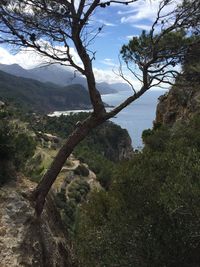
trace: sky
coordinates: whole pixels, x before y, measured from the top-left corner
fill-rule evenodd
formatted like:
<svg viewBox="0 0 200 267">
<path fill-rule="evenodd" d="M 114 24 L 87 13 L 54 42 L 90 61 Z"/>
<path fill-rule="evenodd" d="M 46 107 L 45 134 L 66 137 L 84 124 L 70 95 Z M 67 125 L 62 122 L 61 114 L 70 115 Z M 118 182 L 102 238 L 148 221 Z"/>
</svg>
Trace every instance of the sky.
<svg viewBox="0 0 200 267">
<path fill-rule="evenodd" d="M 106 8 L 99 8 L 95 13 L 90 22 L 91 26 L 98 27 L 104 26 L 101 32 L 91 44 L 90 49 L 95 52 L 95 59 L 93 62 L 94 70 L 97 81 L 104 81 L 111 83 L 123 81 L 120 77 L 114 74 L 113 70 L 116 71 L 119 65 L 118 56 L 121 48 L 123 44 L 127 44 L 132 37 L 140 35 L 142 30 L 149 30 L 152 24 L 155 19 L 160 0 L 140 0 L 128 5 L 120 5 L 114 4 Z M 5 47 L 0 46 L 0 63 L 7 64 L 11 64 L 16 63 L 25 68 L 32 68 L 36 66 L 41 62 L 41 58 L 39 56 L 24 50 L 16 54 L 14 54 Z M 73 47 L 71 52 L 79 65 L 81 63 Z M 166 12 L 173 9 L 175 4 L 181 0 L 174 0 L 174 3 L 166 8 Z M 132 76 L 128 76 L 132 82 L 139 83 Z"/>
</svg>

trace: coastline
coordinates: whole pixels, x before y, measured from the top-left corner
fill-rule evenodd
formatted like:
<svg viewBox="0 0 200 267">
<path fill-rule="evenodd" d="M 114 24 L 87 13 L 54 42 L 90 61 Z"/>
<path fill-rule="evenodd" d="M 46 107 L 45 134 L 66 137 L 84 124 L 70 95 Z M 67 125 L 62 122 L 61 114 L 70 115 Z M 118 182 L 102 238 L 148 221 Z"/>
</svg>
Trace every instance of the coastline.
<svg viewBox="0 0 200 267">
<path fill-rule="evenodd" d="M 153 122 L 155 118 L 157 102 L 158 97 L 163 94 L 163 90 L 153 90 L 148 92 L 139 99 L 126 108 L 122 111 L 115 117 L 110 120 L 122 128 L 127 130 L 131 138 L 133 147 L 140 150 L 143 146 L 142 138 L 141 137 L 143 130 L 150 128 L 152 128 Z M 110 94 L 102 95 L 102 98 L 105 103 L 108 103 L 108 110 L 114 107 L 130 96 L 132 92 L 128 91 L 123 91 L 116 94 Z M 77 109 L 51 112 L 48 116 L 58 116 L 62 115 L 68 116 L 71 114 L 82 112 L 92 112 L 91 108 L 87 109 Z"/>
</svg>

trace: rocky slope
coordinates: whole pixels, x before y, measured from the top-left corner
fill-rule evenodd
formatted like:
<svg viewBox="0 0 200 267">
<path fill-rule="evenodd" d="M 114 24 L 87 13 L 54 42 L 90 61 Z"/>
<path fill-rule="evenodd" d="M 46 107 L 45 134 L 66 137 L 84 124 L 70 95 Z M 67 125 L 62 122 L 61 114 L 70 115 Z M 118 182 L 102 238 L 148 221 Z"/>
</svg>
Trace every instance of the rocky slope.
<svg viewBox="0 0 200 267">
<path fill-rule="evenodd" d="M 115 146 L 108 144 L 106 149 L 105 152 L 105 156 L 111 160 L 115 162 L 128 159 L 132 157 L 133 153 L 133 149 L 131 139 L 127 131 L 125 129 L 123 137 L 120 137 L 114 145 Z"/>
<path fill-rule="evenodd" d="M 101 150 L 103 155 L 110 160 L 116 162 L 126 159 L 130 158 L 133 154 L 133 149 L 130 136 L 129 135 L 127 130 L 126 129 L 122 129 L 120 126 L 115 124 L 111 122 L 106 122 L 95 130 L 96 138 L 94 135 L 94 141 L 97 137 L 99 141 L 100 140 L 102 146 Z"/>
<path fill-rule="evenodd" d="M 172 125 L 176 122 L 182 120 L 187 120 L 196 114 L 200 114 L 200 87 L 199 83 L 182 80 L 176 83 L 169 92 L 159 98 L 159 102 L 157 107 L 155 123 L 157 124 Z"/>
<path fill-rule="evenodd" d="M 83 165 L 72 154 L 67 165 L 64 166 L 51 191 L 48 196 L 41 218 L 36 218 L 32 204 L 27 197 L 34 188 L 36 184 L 20 174 L 16 179 L 0 188 L 0 267 L 30 267 L 74 267 L 73 258 L 70 246 L 70 239 L 67 232 L 66 226 L 62 217 L 63 210 L 58 208 L 56 199 L 58 194 L 64 190 L 68 200 L 69 198 L 68 194 L 72 193 L 71 189 L 80 181 L 87 183 L 91 190 L 100 190 L 101 188 L 96 176 L 92 171 L 88 169 L 88 165 L 84 164 L 84 169 L 89 173 L 77 173 L 78 167 Z"/>
<path fill-rule="evenodd" d="M 157 107 L 156 118 L 155 123 L 171 125 L 178 121 L 187 120 L 197 114 L 200 114 L 200 50 L 199 41 L 192 44 L 188 50 L 183 62 L 182 67 L 182 73 L 176 80 L 175 85 L 171 88 L 169 92 L 160 98 L 160 101 Z"/>
<path fill-rule="evenodd" d="M 18 178 L 16 182 L 9 183 L 0 189 L 0 267 L 16 267 L 21 266 L 26 267 L 30 266 L 31 267 L 70 267 L 72 266 L 69 255 L 69 250 L 65 231 L 59 214 L 55 205 L 53 194 L 50 194 L 47 200 L 44 212 L 39 220 L 34 216 L 34 210 L 29 200 L 25 197 L 27 192 L 29 192 L 35 185 L 35 184 L 23 178 Z"/>
</svg>

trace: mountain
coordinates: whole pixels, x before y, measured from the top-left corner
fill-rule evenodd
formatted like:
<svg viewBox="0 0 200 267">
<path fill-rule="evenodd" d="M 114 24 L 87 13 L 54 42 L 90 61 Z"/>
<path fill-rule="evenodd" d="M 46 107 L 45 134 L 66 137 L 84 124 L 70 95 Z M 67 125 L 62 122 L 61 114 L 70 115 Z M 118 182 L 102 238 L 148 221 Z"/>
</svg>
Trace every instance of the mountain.
<svg viewBox="0 0 200 267">
<path fill-rule="evenodd" d="M 112 87 L 116 89 L 115 90 L 119 91 L 117 92 L 124 91 L 130 91 L 131 89 L 131 87 L 126 83 L 116 83 L 112 84 Z"/>
<path fill-rule="evenodd" d="M 15 64 L 10 65 L 4 64 L 0 64 L 0 70 L 13 75 L 20 77 L 20 76 L 26 78 L 31 78 L 29 73 L 28 70 L 25 69 L 20 66 L 21 65 Z M 33 78 L 34 80 L 34 77 Z"/>
<path fill-rule="evenodd" d="M 97 86 L 98 90 L 102 93 L 100 94 L 109 94 L 116 93 L 121 91 L 125 91 L 126 89 L 126 91 L 130 90 L 130 88 L 127 84 L 119 83 L 109 84 L 105 82 L 100 82 L 102 83 L 98 83 Z"/>
<path fill-rule="evenodd" d="M 20 66 L 17 64 L 8 65 L 4 64 L 0 64 L 0 70 L 19 77 L 29 78 L 37 80 L 41 82 L 50 82 L 58 85 L 63 86 L 74 84 L 80 84 L 86 88 L 87 88 L 87 82 L 85 78 L 79 74 L 73 72 L 61 66 L 56 65 L 52 65 L 43 67 L 38 67 L 31 69 L 25 69 Z M 118 83 L 112 84 L 112 85 L 105 82 L 101 82 L 103 83 L 97 83 L 97 87 L 101 94 L 107 94 L 116 93 L 119 91 L 124 90 L 128 90 L 129 86 L 123 83 Z"/>
<path fill-rule="evenodd" d="M 43 83 L 32 79 L 19 77 L 0 71 L 0 99 L 4 101 L 9 101 L 21 106 L 27 110 L 43 112 L 48 113 L 56 110 L 79 109 L 91 108 L 91 105 L 88 93 L 83 86 L 79 84 L 75 84 L 63 87 L 54 84 L 48 83 Z M 19 67 L 15 65 L 15 74 L 18 70 L 21 71 Z"/>
</svg>

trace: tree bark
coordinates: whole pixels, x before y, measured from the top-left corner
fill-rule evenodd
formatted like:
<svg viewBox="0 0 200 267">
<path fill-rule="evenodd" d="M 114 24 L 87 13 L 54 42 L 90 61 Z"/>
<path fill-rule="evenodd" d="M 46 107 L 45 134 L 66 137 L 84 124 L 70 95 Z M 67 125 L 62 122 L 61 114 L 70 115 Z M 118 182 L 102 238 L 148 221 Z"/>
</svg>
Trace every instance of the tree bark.
<svg viewBox="0 0 200 267">
<path fill-rule="evenodd" d="M 31 197 L 35 202 L 35 207 L 36 215 L 39 217 L 42 213 L 45 202 L 45 199 L 52 185 L 56 179 L 64 164 L 67 159 L 72 152 L 75 147 L 86 137 L 91 130 L 95 128 L 105 120 L 103 119 L 97 118 L 92 115 L 84 121 L 75 129 L 67 139 L 64 144 L 59 151 L 53 161 L 51 165 L 37 186 L 33 192 Z"/>
</svg>

